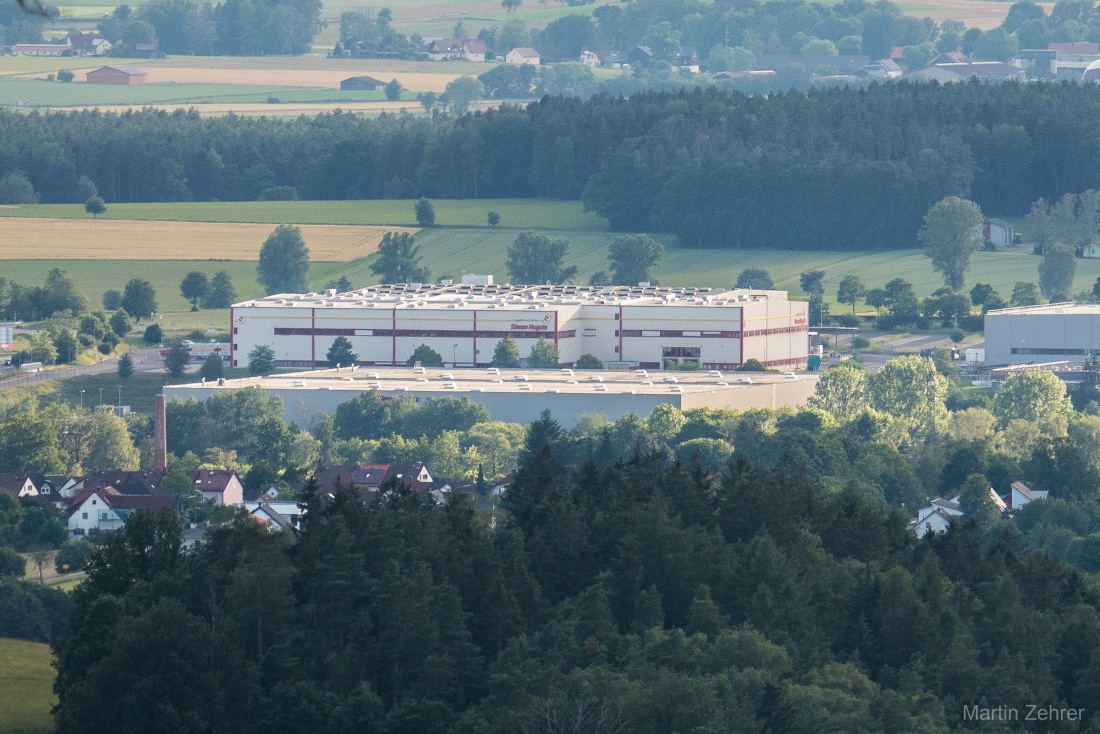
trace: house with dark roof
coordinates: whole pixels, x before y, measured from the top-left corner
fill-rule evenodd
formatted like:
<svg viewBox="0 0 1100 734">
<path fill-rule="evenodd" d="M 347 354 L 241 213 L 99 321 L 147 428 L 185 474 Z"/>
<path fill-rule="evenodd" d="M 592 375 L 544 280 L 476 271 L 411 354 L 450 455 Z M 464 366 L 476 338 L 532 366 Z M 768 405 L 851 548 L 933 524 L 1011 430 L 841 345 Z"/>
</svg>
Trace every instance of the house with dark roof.
<svg viewBox="0 0 1100 734">
<path fill-rule="evenodd" d="M 13 495 L 18 498 L 27 497 L 37 497 L 42 489 L 47 483 L 44 475 L 35 475 L 23 473 L 0 473 L 0 490 Z"/>
<path fill-rule="evenodd" d="M 70 539 L 84 537 L 93 531 L 108 532 L 120 529 L 131 514 L 142 509 L 156 512 L 175 509 L 175 499 L 164 495 L 123 495 L 111 486 L 94 489 L 85 489 L 75 496 L 69 510 L 67 527 Z"/>
<path fill-rule="evenodd" d="M 487 49 L 486 43 L 479 39 L 455 39 L 449 38 L 434 40 L 428 44 L 427 51 L 430 60 L 462 60 L 474 62 L 484 62 Z"/>
<path fill-rule="evenodd" d="M 139 471 L 114 470 L 94 471 L 82 479 L 75 482 L 70 488 L 70 493 L 75 493 L 85 489 L 95 489 L 105 487 L 113 487 L 119 494 L 128 495 L 150 495 L 158 493 L 166 472 L 153 470 Z"/>
<path fill-rule="evenodd" d="M 387 83 L 369 76 L 355 76 L 341 81 L 340 88 L 343 91 L 379 91 L 384 89 Z"/>
<path fill-rule="evenodd" d="M 401 482 L 418 494 L 426 494 L 443 486 L 433 480 L 432 476 L 423 462 L 404 463 L 349 465 L 318 468 L 314 476 L 323 492 L 334 492 L 337 483 L 368 493 L 375 493 L 385 481 L 393 479 Z"/>
<path fill-rule="evenodd" d="M 105 54 L 111 49 L 112 45 L 99 31 L 84 32 L 72 31 L 68 37 L 72 54 L 76 56 L 100 56 Z"/>
<path fill-rule="evenodd" d="M 186 472 L 188 476 L 194 483 L 195 489 L 201 492 L 204 501 L 225 505 L 235 505 L 240 504 L 244 501 L 243 492 L 243 484 L 234 470 L 198 470 Z"/>
<path fill-rule="evenodd" d="M 145 83 L 149 72 L 136 67 L 125 65 L 113 65 L 86 72 L 86 82 L 90 84 L 133 85 Z"/>
</svg>

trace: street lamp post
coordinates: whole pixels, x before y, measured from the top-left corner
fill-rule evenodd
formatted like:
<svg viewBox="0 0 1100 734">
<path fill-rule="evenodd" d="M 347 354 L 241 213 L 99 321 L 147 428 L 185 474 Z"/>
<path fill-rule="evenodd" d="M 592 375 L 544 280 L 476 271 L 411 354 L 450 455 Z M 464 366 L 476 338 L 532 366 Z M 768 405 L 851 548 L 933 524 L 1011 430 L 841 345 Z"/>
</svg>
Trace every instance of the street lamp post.
<svg viewBox="0 0 1100 734">
<path fill-rule="evenodd" d="M 453 367 L 457 367 L 457 348 L 458 344 L 456 342 L 453 346 L 453 356 L 452 363 Z"/>
</svg>

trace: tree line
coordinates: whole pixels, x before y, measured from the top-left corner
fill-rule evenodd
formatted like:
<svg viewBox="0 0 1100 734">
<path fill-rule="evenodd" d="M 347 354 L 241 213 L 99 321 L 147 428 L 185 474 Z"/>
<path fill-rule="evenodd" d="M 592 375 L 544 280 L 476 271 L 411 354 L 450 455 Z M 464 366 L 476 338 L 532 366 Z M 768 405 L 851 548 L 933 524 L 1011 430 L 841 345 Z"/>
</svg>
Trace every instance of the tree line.
<svg viewBox="0 0 1100 734">
<path fill-rule="evenodd" d="M 273 186 L 290 186 L 306 199 L 536 197 L 583 198 L 586 207 L 607 217 L 614 229 L 671 232 L 686 246 L 822 249 L 882 249 L 913 246 L 924 215 L 934 203 L 950 195 L 970 198 L 986 212 L 1020 214 L 1039 198 L 1056 202 L 1066 193 L 1088 190 L 1100 168 L 1100 151 L 1090 119 L 1100 105 L 1100 87 L 1074 84 L 926 84 L 890 83 L 861 90 L 833 89 L 755 97 L 711 90 L 637 94 L 627 99 L 598 96 L 586 101 L 550 97 L 521 109 L 509 108 L 453 118 L 415 119 L 388 116 L 374 121 L 340 113 L 292 120 L 199 117 L 196 113 L 130 112 L 120 115 L 89 112 L 44 115 L 0 114 L 0 171 L 23 170 L 43 202 L 77 201 L 77 180 L 86 175 L 107 201 L 142 201 L 255 199 Z"/>
</svg>

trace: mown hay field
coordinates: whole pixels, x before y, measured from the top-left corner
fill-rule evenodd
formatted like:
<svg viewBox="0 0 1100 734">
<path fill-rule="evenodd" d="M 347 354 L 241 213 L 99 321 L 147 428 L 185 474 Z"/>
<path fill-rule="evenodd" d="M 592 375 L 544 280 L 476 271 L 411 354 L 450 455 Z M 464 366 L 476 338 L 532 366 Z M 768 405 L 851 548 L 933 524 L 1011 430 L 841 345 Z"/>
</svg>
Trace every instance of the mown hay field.
<svg viewBox="0 0 1100 734">
<path fill-rule="evenodd" d="M 155 221 L 6 218 L 0 221 L 0 260 L 16 260 L 41 258 L 79 260 L 200 260 L 211 259 L 256 261 L 264 241 L 273 229 L 270 224 Z M 314 260 L 344 262 L 366 257 L 374 252 L 387 227 L 306 224 L 302 226 L 302 235 Z"/>
<path fill-rule="evenodd" d="M 163 220 L 205 222 L 248 222 L 379 226 L 388 228 L 417 226 L 414 211 L 415 201 L 408 199 L 388 200 L 219 202 L 110 204 L 98 220 Z M 607 219 L 583 210 L 581 202 L 531 199 L 485 199 L 481 200 L 433 200 L 437 226 L 446 227 L 486 227 L 488 211 L 496 211 L 501 217 L 499 230 L 542 229 L 591 231 L 607 231 Z M 0 217 L 88 219 L 82 204 L 60 205 L 0 205 Z M 3 226 L 0 218 L 0 234 Z"/>
<path fill-rule="evenodd" d="M 0 639 L 0 734 L 46 734 L 53 731 L 53 722 L 50 711 L 56 700 L 52 690 L 55 672 L 51 666 L 51 653 L 48 645 L 11 639 Z"/>
</svg>

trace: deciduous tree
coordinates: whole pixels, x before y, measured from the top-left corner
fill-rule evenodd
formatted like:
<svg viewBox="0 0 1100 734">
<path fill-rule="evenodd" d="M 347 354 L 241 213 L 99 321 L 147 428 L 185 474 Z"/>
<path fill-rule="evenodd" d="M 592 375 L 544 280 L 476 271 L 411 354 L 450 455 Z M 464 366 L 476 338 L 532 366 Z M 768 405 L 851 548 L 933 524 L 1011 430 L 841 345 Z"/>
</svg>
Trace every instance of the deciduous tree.
<svg viewBox="0 0 1100 734">
<path fill-rule="evenodd" d="M 181 282 L 180 291 L 184 298 L 191 302 L 193 311 L 198 310 L 200 304 L 207 296 L 210 292 L 211 287 L 210 282 L 205 273 L 198 271 L 192 271 L 187 273 Z"/>
<path fill-rule="evenodd" d="M 417 363 L 424 367 L 444 367 L 444 361 L 441 355 L 426 344 L 421 344 L 415 350 L 405 363 L 409 366 L 413 366 Z"/>
<path fill-rule="evenodd" d="M 839 283 L 837 297 L 839 302 L 843 303 L 850 304 L 852 308 L 852 314 L 855 315 L 855 307 L 857 302 L 864 294 L 864 287 L 860 278 L 856 275 L 850 274 L 843 277 Z"/>
<path fill-rule="evenodd" d="M 558 348 L 555 343 L 540 336 L 537 342 L 532 347 L 528 357 L 528 362 L 529 366 L 535 369 L 554 369 L 558 367 L 560 357 Z"/>
<path fill-rule="evenodd" d="M 1072 290 L 1076 267 L 1076 256 L 1073 248 L 1062 244 L 1055 244 L 1046 248 L 1039 266 L 1039 286 L 1042 293 L 1049 299 L 1054 300 L 1067 298 Z"/>
<path fill-rule="evenodd" d="M 933 269 L 943 274 L 945 284 L 955 290 L 962 289 L 972 254 L 980 248 L 982 243 L 979 231 L 983 221 L 983 216 L 976 203 L 952 195 L 938 202 L 924 216 L 923 225 L 917 235 L 927 254 L 932 259 Z"/>
<path fill-rule="evenodd" d="M 210 288 L 205 300 L 205 307 L 213 309 L 229 308 L 236 300 L 237 294 L 228 272 L 223 270 L 215 274 L 210 282 Z"/>
<path fill-rule="evenodd" d="M 756 290 L 768 290 L 774 288 L 774 283 L 770 275 L 767 270 L 760 268 L 747 268 L 738 275 L 734 288 L 744 288 Z"/>
<path fill-rule="evenodd" d="M 142 279 L 134 278 L 126 283 L 120 304 L 122 308 L 139 322 L 145 318 L 149 318 L 157 309 L 157 304 L 155 298 L 155 290 L 149 281 Z"/>
<path fill-rule="evenodd" d="M 612 282 L 616 285 L 636 285 L 641 282 L 650 282 L 650 269 L 657 265 L 664 252 L 663 245 L 646 235 L 617 236 L 610 246 L 608 258 L 612 275 Z"/>
<path fill-rule="evenodd" d="M 1071 401 L 1067 393 L 1065 383 L 1052 372 L 1036 370 L 1030 370 L 1009 374 L 993 398 L 992 412 L 1002 426 L 1018 419 L 1033 423 L 1071 415 L 1073 410 Z"/>
<path fill-rule="evenodd" d="M 867 407 L 866 392 L 866 374 L 862 368 L 850 362 L 843 362 L 831 368 L 820 377 L 814 393 L 807 402 L 812 407 L 819 408 L 827 411 L 840 421 L 846 421 L 861 413 Z"/>
<path fill-rule="evenodd" d="M 553 240 L 544 235 L 528 231 L 520 234 L 508 249 L 506 266 L 512 280 L 518 284 L 564 283 L 576 275 L 577 270 L 575 266 L 564 267 L 562 263 L 569 247 L 569 242 L 563 239 Z"/>
<path fill-rule="evenodd" d="M 422 283 L 429 282 L 430 276 L 428 269 L 420 266 L 419 247 L 414 244 L 414 236 L 407 232 L 385 232 L 378 248 L 378 258 L 371 265 L 371 271 L 380 277 L 381 283 Z"/>
<path fill-rule="evenodd" d="M 436 218 L 434 207 L 431 201 L 425 197 L 421 197 L 414 205 L 414 211 L 416 220 L 419 226 L 427 228 L 435 226 Z"/>
<path fill-rule="evenodd" d="M 266 240 L 261 249 L 257 269 L 258 279 L 268 295 L 280 293 L 301 293 L 307 291 L 306 277 L 309 269 L 309 251 L 302 237 L 300 228 L 290 225 L 279 225 Z"/>
<path fill-rule="evenodd" d="M 346 337 L 340 336 L 333 341 L 326 355 L 326 360 L 330 366 L 350 366 L 354 364 L 358 361 L 359 355 L 354 353 L 352 344 Z"/>
<path fill-rule="evenodd" d="M 164 359 L 165 370 L 173 377 L 178 377 L 184 374 L 189 363 L 191 356 L 187 349 L 180 343 L 176 343 L 170 347 Z"/>
</svg>

